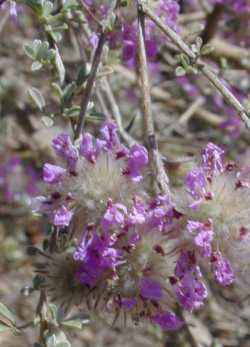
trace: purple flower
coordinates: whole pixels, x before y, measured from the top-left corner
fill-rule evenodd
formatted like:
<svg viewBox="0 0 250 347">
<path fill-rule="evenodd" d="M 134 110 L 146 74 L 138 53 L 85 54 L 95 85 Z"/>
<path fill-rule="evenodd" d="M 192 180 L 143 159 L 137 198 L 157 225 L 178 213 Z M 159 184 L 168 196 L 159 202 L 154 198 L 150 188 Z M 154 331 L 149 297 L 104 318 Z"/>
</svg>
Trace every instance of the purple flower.
<svg viewBox="0 0 250 347">
<path fill-rule="evenodd" d="M 110 200 L 108 203 L 108 207 L 101 221 L 101 225 L 104 231 L 108 231 L 113 226 L 120 225 L 124 223 L 124 215 L 127 214 L 127 208 L 122 204 L 116 203 L 118 204 L 113 204 Z"/>
<path fill-rule="evenodd" d="M 141 172 L 148 163 L 148 153 L 145 147 L 141 145 L 134 145 L 130 150 L 128 157 L 128 163 L 127 167 L 124 171 L 124 174 L 128 175 L 134 182 L 140 182 L 143 177 L 141 176 Z"/>
<path fill-rule="evenodd" d="M 66 173 L 66 170 L 63 168 L 59 166 L 53 165 L 48 163 L 44 165 L 43 170 L 43 178 L 44 182 L 51 184 L 55 184 L 61 182 L 63 179 Z"/>
<path fill-rule="evenodd" d="M 162 312 L 158 313 L 152 317 L 152 321 L 159 325 L 163 330 L 176 330 L 182 327 L 184 323 L 172 312 Z"/>
<path fill-rule="evenodd" d="M 223 161 L 224 157 L 224 150 L 212 143 L 208 143 L 202 151 L 202 165 L 206 173 L 209 177 L 213 177 L 215 175 L 222 173 L 224 170 L 224 165 Z"/>
<path fill-rule="evenodd" d="M 114 242 L 108 234 L 98 235 L 95 230 L 86 230 L 84 234 L 82 239 L 76 249 L 74 254 L 74 258 L 76 261 L 80 261 L 80 268 L 77 274 L 77 278 L 78 278 L 80 282 L 93 288 L 101 278 L 104 272 L 110 271 L 110 277 L 115 273 L 115 269 L 118 264 L 121 257 L 121 251 L 117 250 L 113 247 Z"/>
<path fill-rule="evenodd" d="M 53 224 L 56 226 L 67 226 L 69 225 L 73 215 L 73 212 L 69 210 L 64 206 L 63 206 L 55 212 L 53 219 Z"/>
<path fill-rule="evenodd" d="M 122 306 L 124 306 L 129 310 L 133 309 L 136 304 L 137 304 L 137 300 L 134 298 L 130 298 L 123 297 L 120 301 Z"/>
<path fill-rule="evenodd" d="M 196 235 L 194 241 L 195 245 L 198 246 L 202 253 L 202 257 L 207 257 L 211 256 L 212 250 L 212 244 L 214 233 L 212 229 L 212 224 L 209 220 L 208 223 L 202 223 L 195 221 L 188 221 L 187 225 L 187 229 L 189 233 L 193 234 L 194 232 Z"/>
<path fill-rule="evenodd" d="M 175 276 L 176 276 L 181 279 L 187 272 L 190 272 L 195 270 L 197 266 L 195 254 L 193 251 L 182 251 L 177 261 L 175 271 Z"/>
<path fill-rule="evenodd" d="M 192 311 L 192 310 L 200 307 L 207 296 L 208 295 L 207 290 L 204 284 L 197 279 L 195 275 L 190 273 L 186 273 L 179 283 L 177 284 L 175 289 L 177 297 L 180 303 L 185 310 Z"/>
<path fill-rule="evenodd" d="M 195 168 L 188 173 L 185 178 L 185 183 L 188 188 L 190 193 L 195 200 L 196 201 L 189 206 L 194 208 L 202 202 L 206 194 L 206 177 L 205 179 L 204 171 L 200 168 Z"/>
<path fill-rule="evenodd" d="M 150 300 L 158 301 L 161 299 L 162 295 L 161 284 L 158 282 L 149 278 L 144 277 L 142 278 L 141 279 L 139 285 L 140 289 L 140 293 L 143 298 Z"/>
<path fill-rule="evenodd" d="M 102 139 L 106 142 L 106 148 L 109 150 L 111 150 L 117 146 L 120 145 L 120 142 L 118 134 L 118 128 L 116 123 L 112 121 L 107 121 L 101 129 L 101 135 Z"/>
<path fill-rule="evenodd" d="M 105 144 L 105 142 L 101 140 L 97 139 L 93 139 L 95 138 L 89 133 L 85 133 L 82 138 L 81 144 L 80 147 L 80 154 L 88 160 L 89 162 L 94 163 L 95 163 L 97 158 Z"/>
<path fill-rule="evenodd" d="M 128 220 L 128 224 L 137 225 L 143 224 L 144 223 L 146 219 L 146 214 L 145 205 L 142 200 L 136 199 L 135 198 L 131 213 L 129 215 Z"/>
<path fill-rule="evenodd" d="M 222 253 L 217 252 L 212 255 L 212 260 L 211 258 L 212 266 L 212 270 L 214 274 L 216 281 L 223 286 L 227 286 L 233 283 L 235 278 L 232 267 L 229 260 L 225 257 L 220 254 Z"/>
<path fill-rule="evenodd" d="M 204 229 L 199 232 L 199 233 L 195 238 L 194 240 L 196 245 L 201 249 L 203 258 L 204 257 L 208 257 L 211 256 L 212 251 L 212 247 L 211 242 L 212 244 L 214 234 L 212 230 L 210 229 Z"/>
<path fill-rule="evenodd" d="M 148 212 L 147 221 L 150 228 L 154 228 L 159 227 L 161 231 L 162 230 L 164 223 L 164 218 L 166 214 L 166 212 L 163 207 L 157 207 L 150 211 Z"/>
<path fill-rule="evenodd" d="M 53 147 L 57 155 L 66 160 L 68 164 L 71 169 L 74 169 L 77 161 L 77 151 L 75 147 L 73 145 L 70 136 L 67 134 L 59 134 L 53 141 Z"/>
</svg>

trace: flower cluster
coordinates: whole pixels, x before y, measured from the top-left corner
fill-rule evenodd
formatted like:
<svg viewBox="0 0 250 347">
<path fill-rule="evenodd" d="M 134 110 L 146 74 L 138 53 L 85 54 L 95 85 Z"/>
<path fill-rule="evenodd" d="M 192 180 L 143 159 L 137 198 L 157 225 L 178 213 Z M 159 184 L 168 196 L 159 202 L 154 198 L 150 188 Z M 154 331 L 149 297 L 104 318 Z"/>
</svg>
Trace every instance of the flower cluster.
<svg viewBox="0 0 250 347">
<path fill-rule="evenodd" d="M 100 138 L 94 138 L 91 134 L 86 132 L 82 137 L 79 146 L 74 145 L 68 134 L 61 134 L 53 140 L 53 147 L 58 157 L 63 162 L 62 166 L 46 163 L 43 168 L 43 179 L 47 188 L 47 195 L 38 197 L 33 201 L 33 210 L 47 214 L 54 225 L 63 227 L 69 225 L 73 217 L 81 219 L 81 228 L 90 222 L 98 220 L 105 208 L 108 201 L 127 203 L 132 197 L 140 185 L 139 183 L 142 179 L 141 173 L 148 162 L 148 154 L 146 149 L 140 145 L 134 145 L 130 150 L 121 144 L 117 132 L 117 127 L 115 123 L 111 122 L 106 122 L 102 128 Z"/>
<path fill-rule="evenodd" d="M 195 247 L 196 254 L 201 258 L 206 259 L 206 263 L 210 265 L 216 281 L 223 286 L 227 286 L 234 282 L 237 272 L 237 280 L 248 266 L 249 239 L 249 229 L 250 221 L 249 217 L 250 189 L 250 170 L 249 166 L 240 169 L 235 163 L 226 163 L 224 160 L 224 150 L 214 144 L 210 143 L 203 149 L 201 165 L 191 170 L 186 177 L 186 185 L 187 191 L 182 197 L 182 201 L 179 205 L 180 210 L 188 217 L 185 237 L 190 240 Z"/>
<path fill-rule="evenodd" d="M 210 142 L 203 150 L 201 164 L 187 173 L 185 193 L 178 192 L 175 204 L 169 196 L 161 194 L 152 199 L 143 193 L 145 186 L 141 186 L 142 172 L 148 161 L 147 151 L 143 146 L 135 145 L 129 150 L 119 142 L 116 123 L 108 121 L 102 126 L 100 138 L 94 138 L 89 132 L 83 135 L 77 148 L 67 134 L 59 135 L 53 142 L 54 150 L 66 165 L 62 166 L 48 164 L 44 164 L 44 180 L 49 188 L 49 197 L 40 198 L 40 210 L 46 212 L 55 226 L 68 226 L 72 221 L 79 226 L 75 241 L 75 245 L 70 253 L 53 255 L 39 271 L 46 275 L 44 283 L 53 299 L 66 306 L 85 305 L 91 312 L 95 310 L 106 318 L 112 317 L 113 323 L 119 320 L 126 321 L 128 316 L 134 324 L 144 319 L 159 325 L 162 329 L 171 330 L 180 328 L 183 323 L 175 313 L 176 306 L 191 312 L 201 307 L 209 294 L 203 277 L 209 268 L 216 282 L 222 286 L 229 286 L 234 282 L 238 269 L 235 265 L 247 265 L 245 259 L 241 262 L 235 252 L 240 251 L 242 256 L 248 253 L 249 235 L 250 170 L 249 165 L 240 171 L 235 164 L 224 162 L 224 150 Z"/>
<path fill-rule="evenodd" d="M 88 224 L 85 228 L 81 237 L 78 241 L 73 254 L 61 255 L 54 255 L 51 261 L 46 258 L 46 264 L 37 271 L 45 275 L 44 285 L 53 299 L 66 306 L 77 305 L 83 305 L 89 309 L 90 313 L 96 311 L 99 316 L 111 317 L 114 324 L 118 319 L 125 324 L 127 320 L 137 324 L 139 320 L 149 320 L 159 325 L 162 329 L 173 330 L 181 327 L 183 323 L 174 312 L 178 298 L 171 281 L 176 268 L 177 258 L 176 240 L 171 238 L 170 228 L 180 216 L 171 205 L 167 196 L 160 195 L 148 203 L 138 198 L 134 197 L 132 207 L 128 209 L 125 205 L 108 201 L 106 210 L 98 223 Z"/>
</svg>

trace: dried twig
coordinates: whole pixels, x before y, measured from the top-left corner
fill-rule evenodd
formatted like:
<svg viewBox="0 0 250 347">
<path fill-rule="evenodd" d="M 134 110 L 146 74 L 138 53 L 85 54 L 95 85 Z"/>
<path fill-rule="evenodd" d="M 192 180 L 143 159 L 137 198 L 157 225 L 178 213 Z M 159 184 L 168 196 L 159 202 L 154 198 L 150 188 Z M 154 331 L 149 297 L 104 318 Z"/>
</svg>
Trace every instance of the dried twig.
<svg viewBox="0 0 250 347">
<path fill-rule="evenodd" d="M 142 10 L 142 2 L 138 0 L 137 2 L 138 16 L 138 45 L 139 67 L 140 79 L 142 96 L 143 116 L 146 140 L 149 151 L 151 158 L 152 169 L 155 175 L 156 180 L 161 191 L 169 194 L 169 182 L 168 177 L 164 169 L 163 163 L 160 156 L 155 135 L 153 118 L 152 115 L 151 103 L 150 88 L 148 73 L 146 52 L 145 43 L 145 39 L 144 14 Z"/>
<path fill-rule="evenodd" d="M 105 30 L 101 33 L 95 53 L 92 65 L 88 79 L 86 85 L 82 99 L 80 112 L 79 119 L 75 133 L 75 138 L 78 138 L 80 135 L 84 126 L 85 118 L 86 113 L 90 99 L 92 91 L 96 78 L 97 71 L 101 61 L 102 53 L 104 45 L 105 45 L 107 34 Z"/>
<path fill-rule="evenodd" d="M 160 28 L 163 33 L 167 36 L 178 46 L 180 50 L 188 56 L 191 62 L 196 65 L 203 74 L 216 88 L 225 98 L 231 106 L 235 108 L 238 112 L 242 120 L 245 124 L 248 129 L 250 129 L 250 124 L 249 113 L 233 94 L 228 90 L 216 75 L 205 62 L 201 60 L 182 39 L 181 37 L 166 24 L 157 16 L 154 13 L 149 7 L 142 3 L 142 8 L 144 13 Z"/>
</svg>

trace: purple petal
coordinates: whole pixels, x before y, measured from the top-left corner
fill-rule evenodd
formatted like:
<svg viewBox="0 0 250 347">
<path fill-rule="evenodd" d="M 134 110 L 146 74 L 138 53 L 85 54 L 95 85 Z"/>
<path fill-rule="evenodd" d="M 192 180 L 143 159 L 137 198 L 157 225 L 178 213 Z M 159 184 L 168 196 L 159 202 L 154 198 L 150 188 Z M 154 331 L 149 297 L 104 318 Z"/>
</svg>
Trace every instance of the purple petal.
<svg viewBox="0 0 250 347">
<path fill-rule="evenodd" d="M 109 231 L 112 226 L 118 225 L 122 225 L 124 222 L 125 218 L 124 218 L 126 213 L 127 215 L 127 210 L 125 206 L 122 204 L 112 204 L 112 202 L 109 202 L 109 206 L 106 211 L 101 221 L 101 225 L 104 231 Z"/>
<path fill-rule="evenodd" d="M 60 135 L 56 137 L 53 141 L 53 147 L 57 155 L 66 160 L 70 167 L 70 168 L 74 169 L 77 159 L 77 151 L 75 147 L 73 145 L 70 136 L 67 134 L 60 134 Z"/>
<path fill-rule="evenodd" d="M 73 216 L 73 212 L 69 210 L 64 206 L 63 206 L 58 210 L 57 210 L 54 216 L 53 220 L 53 224 L 57 226 L 67 226 L 69 225 L 71 220 Z"/>
<path fill-rule="evenodd" d="M 176 330 L 182 327 L 184 323 L 173 313 L 171 312 L 161 312 L 163 313 L 159 313 L 152 317 L 152 321 L 159 325 L 163 330 Z"/>
<path fill-rule="evenodd" d="M 53 165 L 48 163 L 44 165 L 43 170 L 43 178 L 44 182 L 52 184 L 54 184 L 58 183 L 62 181 L 65 175 L 66 171 L 65 169 L 59 166 Z"/>
<path fill-rule="evenodd" d="M 129 310 L 133 309 L 133 307 L 137 304 L 137 300 L 134 298 L 127 298 L 123 297 L 122 299 L 121 297 L 121 305 L 126 307 Z"/>
<path fill-rule="evenodd" d="M 223 256 L 219 253 L 215 253 L 212 257 L 212 268 L 216 281 L 223 286 L 227 286 L 233 283 L 235 279 L 234 273 L 230 262 L 227 258 Z"/>
<path fill-rule="evenodd" d="M 148 153 L 145 147 L 140 145 L 134 145 L 131 149 L 128 158 L 128 165 L 124 172 L 124 174 L 128 175 L 134 182 L 138 182 L 142 179 L 141 172 L 148 163 Z"/>
<path fill-rule="evenodd" d="M 160 300 L 162 296 L 162 292 L 160 283 L 156 281 L 149 278 L 144 277 L 142 278 L 141 279 L 139 284 L 140 290 L 140 292 L 141 296 L 145 298 L 145 299 L 158 301 Z"/>
<path fill-rule="evenodd" d="M 97 158 L 105 144 L 105 142 L 101 140 L 97 139 L 96 139 L 89 133 L 85 133 L 82 138 L 81 144 L 80 147 L 80 154 L 88 160 L 89 162 L 94 163 L 95 163 Z"/>
<path fill-rule="evenodd" d="M 212 177 L 224 171 L 224 161 L 223 163 L 224 157 L 224 150 L 212 143 L 208 143 L 202 151 L 202 164 L 205 171 L 208 175 L 208 176 Z"/>
</svg>

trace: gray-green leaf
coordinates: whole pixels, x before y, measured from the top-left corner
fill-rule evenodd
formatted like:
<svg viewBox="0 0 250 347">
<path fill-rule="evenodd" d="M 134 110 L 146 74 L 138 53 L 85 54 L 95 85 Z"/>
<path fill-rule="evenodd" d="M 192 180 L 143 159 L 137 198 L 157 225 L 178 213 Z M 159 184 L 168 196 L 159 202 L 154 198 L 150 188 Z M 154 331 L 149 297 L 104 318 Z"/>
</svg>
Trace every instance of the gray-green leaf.
<svg viewBox="0 0 250 347">
<path fill-rule="evenodd" d="M 55 65 L 59 76 L 60 84 L 62 85 L 64 83 L 65 75 L 65 68 L 61 57 L 59 51 L 57 47 L 55 49 Z"/>
<path fill-rule="evenodd" d="M 34 102 L 38 107 L 41 110 L 45 107 L 46 103 L 45 104 L 45 100 L 41 93 L 37 88 L 31 87 L 28 90 L 28 92 L 30 96 Z"/>
<path fill-rule="evenodd" d="M 0 320 L 1 318 L 2 317 L 6 319 L 14 325 L 15 323 L 15 316 L 4 304 L 0 303 Z"/>
<path fill-rule="evenodd" d="M 34 61 L 31 66 L 31 69 L 33 72 L 38 71 L 42 68 L 42 63 L 41 63 L 38 61 Z"/>
</svg>

